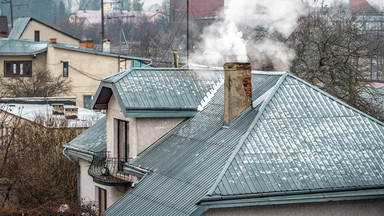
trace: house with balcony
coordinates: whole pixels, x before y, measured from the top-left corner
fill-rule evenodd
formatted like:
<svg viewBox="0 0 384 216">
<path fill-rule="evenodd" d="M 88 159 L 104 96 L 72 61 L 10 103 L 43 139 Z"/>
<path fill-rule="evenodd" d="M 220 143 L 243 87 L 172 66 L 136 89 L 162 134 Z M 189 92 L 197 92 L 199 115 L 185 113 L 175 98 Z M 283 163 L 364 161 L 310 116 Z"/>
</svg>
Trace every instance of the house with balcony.
<svg viewBox="0 0 384 216">
<path fill-rule="evenodd" d="M 287 72 L 266 72 L 252 71 L 248 63 L 226 63 L 223 69 L 133 69 L 104 79 L 100 84 L 93 107 L 106 110 L 106 117 L 64 147 L 64 153 L 78 157 L 80 167 L 80 194 L 82 198 L 86 196 L 98 202 L 100 211 L 107 215 L 283 215 L 313 215 L 317 213 L 332 215 L 382 215 L 384 203 L 384 124 Z"/>
<path fill-rule="evenodd" d="M 53 77 L 58 77 L 69 80 L 71 85 L 71 91 L 66 94 L 61 96 L 67 96 L 76 97 L 76 105 L 81 107 L 90 108 L 90 103 L 102 78 L 133 67 L 139 67 L 150 64 L 151 60 L 143 58 L 134 57 L 116 53 L 96 51 L 91 48 L 83 48 L 81 43 L 75 45 L 60 43 L 59 38 L 53 39 L 49 42 L 42 41 L 38 42 L 32 40 L 22 39 L 5 39 L 0 39 L 0 78 L 6 81 L 11 82 L 17 79 L 33 79 L 39 71 L 49 71 Z M 0 91 L 3 96 L 9 97 L 0 86 Z"/>
</svg>

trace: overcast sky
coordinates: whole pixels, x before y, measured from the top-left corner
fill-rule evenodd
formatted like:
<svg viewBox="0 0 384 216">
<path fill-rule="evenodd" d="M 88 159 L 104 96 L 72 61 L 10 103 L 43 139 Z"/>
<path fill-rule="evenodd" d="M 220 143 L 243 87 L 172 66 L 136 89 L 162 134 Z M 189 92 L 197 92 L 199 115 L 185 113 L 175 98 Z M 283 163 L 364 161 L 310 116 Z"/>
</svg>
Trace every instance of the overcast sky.
<svg viewBox="0 0 384 216">
<path fill-rule="evenodd" d="M 162 0 L 143 0 L 145 9 L 149 9 L 151 6 L 152 5 L 158 3 L 160 4 L 164 1 Z M 368 2 L 372 4 L 380 7 L 384 9 L 384 0 L 368 0 Z M 349 1 L 347 0 L 324 0 L 325 4 L 329 5 L 332 2 L 338 1 L 342 1 L 347 3 Z M 320 5 L 321 0 L 310 0 Z"/>
</svg>

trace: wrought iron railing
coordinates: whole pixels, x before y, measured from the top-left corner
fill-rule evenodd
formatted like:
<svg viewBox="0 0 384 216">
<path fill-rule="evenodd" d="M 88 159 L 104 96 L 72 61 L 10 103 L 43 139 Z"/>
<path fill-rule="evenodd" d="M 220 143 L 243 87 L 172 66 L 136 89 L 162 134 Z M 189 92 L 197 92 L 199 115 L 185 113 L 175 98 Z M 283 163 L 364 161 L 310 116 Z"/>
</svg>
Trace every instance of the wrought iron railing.
<svg viewBox="0 0 384 216">
<path fill-rule="evenodd" d="M 123 186 L 131 184 L 131 176 L 123 173 L 123 168 L 125 161 L 119 161 L 118 158 L 113 158 L 109 157 L 109 152 L 103 151 L 95 154 L 88 170 L 88 174 L 93 177 L 94 182 L 105 185 L 114 186 Z"/>
</svg>

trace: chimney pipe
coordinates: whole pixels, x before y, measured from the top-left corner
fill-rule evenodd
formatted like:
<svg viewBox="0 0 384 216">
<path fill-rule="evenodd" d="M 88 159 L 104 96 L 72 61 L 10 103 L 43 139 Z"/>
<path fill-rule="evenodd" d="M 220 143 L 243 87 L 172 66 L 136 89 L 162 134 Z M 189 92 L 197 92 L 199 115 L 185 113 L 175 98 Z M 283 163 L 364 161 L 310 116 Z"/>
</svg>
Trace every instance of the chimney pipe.
<svg viewBox="0 0 384 216">
<path fill-rule="evenodd" d="M 250 63 L 235 63 L 225 63 L 224 66 L 224 123 L 228 124 L 234 119 L 238 116 L 246 109 L 252 105 L 252 98 L 251 75 L 251 67 Z"/>
<path fill-rule="evenodd" d="M 50 38 L 49 42 L 50 40 L 50 44 L 57 44 L 57 39 L 55 38 Z"/>
</svg>

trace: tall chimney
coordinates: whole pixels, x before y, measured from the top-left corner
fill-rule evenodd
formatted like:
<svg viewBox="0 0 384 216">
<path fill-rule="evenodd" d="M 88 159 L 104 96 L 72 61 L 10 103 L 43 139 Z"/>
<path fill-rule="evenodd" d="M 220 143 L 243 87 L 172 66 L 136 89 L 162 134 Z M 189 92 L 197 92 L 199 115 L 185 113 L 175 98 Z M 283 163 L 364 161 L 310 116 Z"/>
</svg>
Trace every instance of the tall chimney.
<svg viewBox="0 0 384 216">
<path fill-rule="evenodd" d="M 251 75 L 251 67 L 250 63 L 225 63 L 224 66 L 224 123 L 227 124 L 229 123 L 239 115 L 246 109 L 252 105 L 252 98 Z"/>
</svg>

